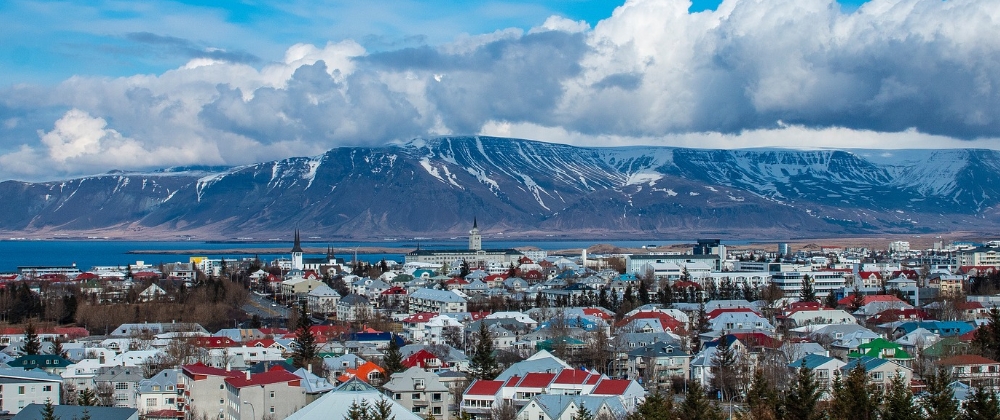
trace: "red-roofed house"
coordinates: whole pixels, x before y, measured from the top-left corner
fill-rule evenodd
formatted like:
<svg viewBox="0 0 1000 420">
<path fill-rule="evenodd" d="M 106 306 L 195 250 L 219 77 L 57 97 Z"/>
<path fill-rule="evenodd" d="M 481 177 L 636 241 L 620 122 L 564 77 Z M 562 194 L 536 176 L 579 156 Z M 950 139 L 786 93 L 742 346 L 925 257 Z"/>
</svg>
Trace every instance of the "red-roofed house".
<svg viewBox="0 0 1000 420">
<path fill-rule="evenodd" d="M 937 365 L 949 369 L 954 380 L 957 380 L 973 387 L 987 386 L 988 387 L 994 387 L 1000 384 L 1000 362 L 977 355 L 966 354 L 953 356 L 941 359 L 937 361 Z"/>
<path fill-rule="evenodd" d="M 978 319 L 985 319 L 989 318 L 989 310 L 977 301 L 960 301 L 955 303 L 955 307 L 961 314 L 964 321 L 974 321 Z"/>
<path fill-rule="evenodd" d="M 984 276 L 992 274 L 997 271 L 997 268 L 993 266 L 961 266 L 958 270 L 959 273 L 972 277 Z"/>
<path fill-rule="evenodd" d="M 385 378 L 385 369 L 370 361 L 367 361 L 356 368 L 346 368 L 343 375 L 342 375 L 337 379 L 339 383 L 345 382 L 353 377 L 355 377 L 362 381 L 378 387 Z"/>
<path fill-rule="evenodd" d="M 477 379 L 471 383 L 462 395 L 461 410 L 479 417 L 488 416 L 491 410 L 500 398 L 500 391 L 504 385 L 504 381 L 496 380 L 485 380 Z"/>
<path fill-rule="evenodd" d="M 583 394 L 583 395 L 590 394 L 594 387 L 602 377 L 600 373 L 577 369 L 563 369 L 556 377 L 550 386 L 551 393 L 556 394 L 564 394 L 568 395 Z"/>
<path fill-rule="evenodd" d="M 442 362 L 439 357 L 424 349 L 422 349 L 402 359 L 402 365 L 408 368 L 416 366 L 427 369 L 437 369 L 442 367 Z"/>
<path fill-rule="evenodd" d="M 192 344 L 198 347 L 209 349 L 218 349 L 234 347 L 238 347 L 240 344 L 227 337 L 207 336 L 209 337 L 195 337 L 190 340 Z"/>
<path fill-rule="evenodd" d="M 718 308 L 713 310 L 706 313 L 706 318 L 709 320 L 713 319 L 720 315 L 724 313 L 737 312 L 752 312 L 761 315 L 755 311 L 751 308 L 743 307 L 738 308 Z"/>
<path fill-rule="evenodd" d="M 248 372 L 244 375 L 225 378 L 225 384 L 227 395 L 229 418 L 235 420 L 249 420 L 254 416 L 270 416 L 274 418 L 285 418 L 306 405 L 306 394 L 301 385 L 301 377 L 291 373 L 279 366 L 274 366 L 268 371 L 252 375 Z M 254 405 L 253 412 L 249 409 L 249 404 L 243 404 L 244 400 Z"/>
<path fill-rule="evenodd" d="M 862 283 L 861 287 L 876 287 L 881 286 L 882 278 L 881 273 L 872 271 L 862 271 L 858 273 L 858 280 Z"/>
<path fill-rule="evenodd" d="M 628 412 L 632 412 L 644 399 L 645 391 L 639 383 L 633 380 L 619 379 L 602 379 L 592 391 L 590 395 L 603 396 L 616 396 L 622 399 L 622 402 Z"/>
<path fill-rule="evenodd" d="M 182 374 L 179 378 L 178 388 L 184 392 L 178 398 L 177 404 L 182 405 L 187 418 L 199 417 L 203 414 L 209 414 L 214 417 L 225 410 L 226 406 L 225 402 L 228 395 L 224 381 L 227 377 L 242 376 L 241 372 L 224 370 L 207 366 L 199 362 L 195 364 L 182 366 Z"/>
</svg>

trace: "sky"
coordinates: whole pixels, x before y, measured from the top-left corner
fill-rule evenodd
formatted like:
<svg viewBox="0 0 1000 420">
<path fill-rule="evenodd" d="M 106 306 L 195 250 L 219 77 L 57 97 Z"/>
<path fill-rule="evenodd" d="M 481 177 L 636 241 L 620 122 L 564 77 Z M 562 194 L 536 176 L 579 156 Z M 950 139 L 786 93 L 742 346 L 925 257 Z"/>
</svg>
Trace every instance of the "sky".
<svg viewBox="0 0 1000 420">
<path fill-rule="evenodd" d="M 120 170 L 137 171 L 173 166 L 245 164 L 294 156 L 311 156 L 339 146 L 374 146 L 439 135 L 499 135 L 587 146 L 644 145 L 723 148 L 776 147 L 805 148 L 1000 148 L 1000 3 L 995 0 L 589 0 L 508 1 L 402 0 L 388 2 L 261 0 L 39 1 L 0 1 L 0 179 L 43 180 Z"/>
</svg>

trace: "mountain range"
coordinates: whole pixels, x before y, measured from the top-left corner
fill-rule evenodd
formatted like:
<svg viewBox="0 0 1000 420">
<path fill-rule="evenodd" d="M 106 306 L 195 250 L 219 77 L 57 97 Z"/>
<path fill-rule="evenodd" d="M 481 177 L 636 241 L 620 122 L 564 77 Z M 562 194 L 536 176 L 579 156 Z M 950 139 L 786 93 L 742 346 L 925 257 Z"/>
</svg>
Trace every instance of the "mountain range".
<svg viewBox="0 0 1000 420">
<path fill-rule="evenodd" d="M 46 182 L 0 182 L 0 232 L 11 235 L 64 234 L 96 234 L 126 238 L 190 236 L 215 239 L 286 235 L 295 227 L 312 236 L 360 239 L 421 236 L 444 237 L 466 233 L 474 217 L 486 233 L 529 236 L 644 238 L 713 236 L 754 238 L 819 237 L 886 233 L 989 232 L 1000 226 L 1000 158 L 997 151 L 972 149 L 924 150 L 812 150 L 760 149 L 716 150 L 657 147 L 590 148 L 497 137 L 439 137 L 377 147 L 339 147 L 315 157 L 294 158 L 235 167 L 190 167 L 139 173 L 115 171 L 101 175 Z"/>
</svg>

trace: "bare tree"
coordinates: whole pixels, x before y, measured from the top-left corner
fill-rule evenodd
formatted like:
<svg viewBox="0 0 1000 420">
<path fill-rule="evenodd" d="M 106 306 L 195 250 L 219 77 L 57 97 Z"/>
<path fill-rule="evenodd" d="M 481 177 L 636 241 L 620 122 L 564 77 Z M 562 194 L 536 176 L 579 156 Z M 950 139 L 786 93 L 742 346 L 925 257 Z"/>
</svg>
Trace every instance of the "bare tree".
<svg viewBox="0 0 1000 420">
<path fill-rule="evenodd" d="M 505 401 L 494 405 L 489 414 L 490 416 L 490 420 L 515 420 L 518 412 L 517 408 L 509 401 Z"/>
</svg>

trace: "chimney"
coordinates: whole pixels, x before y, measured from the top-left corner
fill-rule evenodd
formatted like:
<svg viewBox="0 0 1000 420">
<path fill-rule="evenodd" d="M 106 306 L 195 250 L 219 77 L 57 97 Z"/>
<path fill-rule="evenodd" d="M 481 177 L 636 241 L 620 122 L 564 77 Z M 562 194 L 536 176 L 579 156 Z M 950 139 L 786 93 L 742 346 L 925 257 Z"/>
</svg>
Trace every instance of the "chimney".
<svg viewBox="0 0 1000 420">
<path fill-rule="evenodd" d="M 245 373 L 246 377 L 246 380 L 249 381 L 251 380 L 251 373 L 248 369 Z"/>
<path fill-rule="evenodd" d="M 227 361 L 225 368 L 225 369 L 227 372 L 231 371 L 231 363 Z"/>
<path fill-rule="evenodd" d="M 307 371 L 311 374 L 313 372 L 313 368 L 311 363 L 310 363 L 308 364 L 307 365 Z"/>
</svg>

